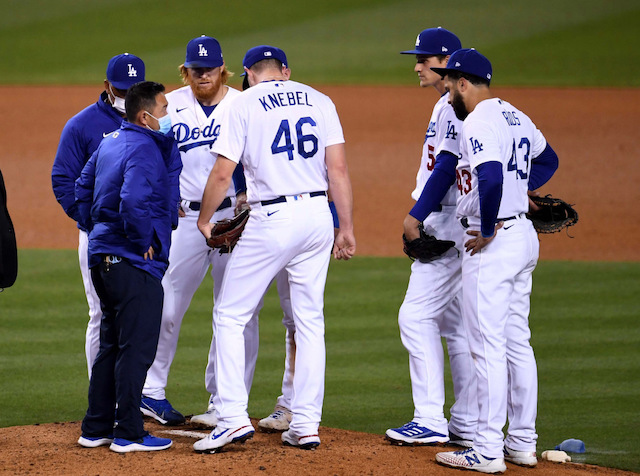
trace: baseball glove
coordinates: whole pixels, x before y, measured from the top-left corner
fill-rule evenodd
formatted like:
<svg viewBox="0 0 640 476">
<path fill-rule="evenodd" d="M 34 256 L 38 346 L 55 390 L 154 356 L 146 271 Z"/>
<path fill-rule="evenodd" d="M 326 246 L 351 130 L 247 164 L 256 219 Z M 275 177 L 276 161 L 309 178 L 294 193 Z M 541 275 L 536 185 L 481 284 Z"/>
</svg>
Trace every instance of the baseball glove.
<svg viewBox="0 0 640 476">
<path fill-rule="evenodd" d="M 211 237 L 207 239 L 207 245 L 212 248 L 220 250 L 220 254 L 225 253 L 230 253 L 237 243 L 241 235 L 248 220 L 250 211 L 248 208 L 241 211 L 231 219 L 224 219 L 216 222 L 212 228 Z"/>
<path fill-rule="evenodd" d="M 533 223 L 536 232 L 545 234 L 558 232 L 568 227 L 576 224 L 578 220 L 578 214 L 572 206 L 559 198 L 555 198 L 549 195 L 543 197 L 535 196 L 530 196 L 531 201 L 539 207 L 539 210 L 527 212 L 527 216 Z"/>
<path fill-rule="evenodd" d="M 420 233 L 420 237 L 410 241 L 409 241 L 403 233 L 403 251 L 413 260 L 418 260 L 423 263 L 426 263 L 438 258 L 451 248 L 455 246 L 455 242 L 447 240 L 440 240 L 431 235 L 427 234 L 424 229 L 423 224 L 419 224 L 418 227 Z"/>
</svg>

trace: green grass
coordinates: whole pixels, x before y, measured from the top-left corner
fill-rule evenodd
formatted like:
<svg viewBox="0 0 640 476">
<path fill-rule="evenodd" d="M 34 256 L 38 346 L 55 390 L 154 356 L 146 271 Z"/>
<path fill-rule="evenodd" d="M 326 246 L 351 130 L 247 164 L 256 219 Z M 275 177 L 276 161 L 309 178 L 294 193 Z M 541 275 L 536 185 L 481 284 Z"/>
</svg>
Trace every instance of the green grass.
<svg viewBox="0 0 640 476">
<path fill-rule="evenodd" d="M 0 23 L 0 84 L 99 84 L 104 78 L 106 63 L 111 56 L 126 51 L 139 55 L 146 61 L 148 78 L 171 84 L 178 83 L 177 66 L 183 62 L 186 42 L 199 34 L 213 35 L 221 41 L 227 66 L 240 74 L 242 57 L 247 49 L 258 44 L 275 44 L 287 52 L 295 79 L 305 82 L 343 84 L 415 84 L 412 58 L 397 53 L 412 48 L 417 34 L 426 27 L 442 26 L 458 33 L 464 47 L 475 47 L 486 54 L 494 65 L 494 85 L 616 86 L 640 86 L 640 33 L 637 27 L 640 19 L 640 3 L 636 0 L 537 0 L 488 1 L 459 0 L 453 9 L 449 3 L 420 0 L 325 0 L 318 2 L 247 0 L 243 2 L 214 2 L 207 0 L 160 2 L 149 0 L 55 0 L 48 2 L 38 0 L 0 1 L 3 13 Z"/>
<path fill-rule="evenodd" d="M 640 288 L 640 263 L 597 263 L 541 262 L 535 272 L 531 322 L 540 380 L 538 421 L 539 451 L 552 448 L 566 438 L 582 438 L 588 451 L 580 459 L 589 463 L 640 471 L 640 403 L 640 329 L 638 319 Z M 16 285 L 0 294 L 0 372 L 1 404 L 0 427 L 82 419 L 86 406 L 87 381 L 84 352 L 86 308 L 75 251 L 20 250 L 20 273 Z M 396 315 L 405 292 L 409 274 L 409 261 L 401 258 L 357 258 L 349 262 L 332 262 L 326 294 L 327 373 L 323 425 L 381 434 L 386 428 L 399 425 L 410 419 L 413 411 L 408 370 L 408 357 L 400 341 Z M 211 283 L 208 277 L 197 293 L 185 319 L 167 391 L 174 406 L 188 414 L 203 411 L 208 397 L 203 382 L 211 331 Z M 267 297 L 260 321 L 260 352 L 249 408 L 252 417 L 269 414 L 279 393 L 284 359 L 284 332 L 277 295 L 272 288 Z M 451 402 L 451 380 L 447 369 L 448 406 Z"/>
</svg>

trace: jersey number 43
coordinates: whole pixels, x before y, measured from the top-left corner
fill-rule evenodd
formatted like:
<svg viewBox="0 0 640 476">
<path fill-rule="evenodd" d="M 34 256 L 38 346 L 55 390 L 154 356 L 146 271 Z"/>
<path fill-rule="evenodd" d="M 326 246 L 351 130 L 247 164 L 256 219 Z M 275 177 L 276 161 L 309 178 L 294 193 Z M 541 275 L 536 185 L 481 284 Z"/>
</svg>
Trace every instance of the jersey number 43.
<svg viewBox="0 0 640 476">
<path fill-rule="evenodd" d="M 304 134 L 302 129 L 305 124 L 312 126 L 316 126 L 316 122 L 310 117 L 301 117 L 295 125 L 297 149 L 297 153 L 305 159 L 312 157 L 318 152 L 318 137 L 312 133 Z M 291 138 L 292 135 L 289 120 L 285 119 L 281 122 L 271 146 L 271 150 L 273 155 L 286 152 L 289 160 L 294 160 L 294 151 L 296 148 Z"/>
</svg>

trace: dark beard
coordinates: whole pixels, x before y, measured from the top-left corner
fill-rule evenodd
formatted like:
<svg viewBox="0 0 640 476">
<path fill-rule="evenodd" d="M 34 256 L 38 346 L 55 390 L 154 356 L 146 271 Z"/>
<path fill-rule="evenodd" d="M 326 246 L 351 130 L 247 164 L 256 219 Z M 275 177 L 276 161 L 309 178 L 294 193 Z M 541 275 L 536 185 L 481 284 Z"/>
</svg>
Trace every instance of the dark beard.
<svg viewBox="0 0 640 476">
<path fill-rule="evenodd" d="M 452 97 L 451 105 L 453 109 L 456 116 L 459 120 L 464 121 L 469 114 L 460 95 L 456 95 Z"/>
</svg>

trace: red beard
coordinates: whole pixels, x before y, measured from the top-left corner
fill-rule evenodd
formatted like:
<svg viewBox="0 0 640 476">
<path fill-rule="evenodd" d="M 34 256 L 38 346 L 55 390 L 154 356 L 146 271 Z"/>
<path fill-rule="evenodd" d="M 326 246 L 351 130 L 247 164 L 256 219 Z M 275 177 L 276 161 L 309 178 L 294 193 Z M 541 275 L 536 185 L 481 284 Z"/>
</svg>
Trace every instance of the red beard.
<svg viewBox="0 0 640 476">
<path fill-rule="evenodd" d="M 196 80 L 190 77 L 188 78 L 188 82 L 196 98 L 201 102 L 205 102 L 215 97 L 218 93 L 222 85 L 222 81 L 220 75 L 217 78 L 213 80 L 206 84 L 199 84 L 199 80 Z"/>
</svg>

